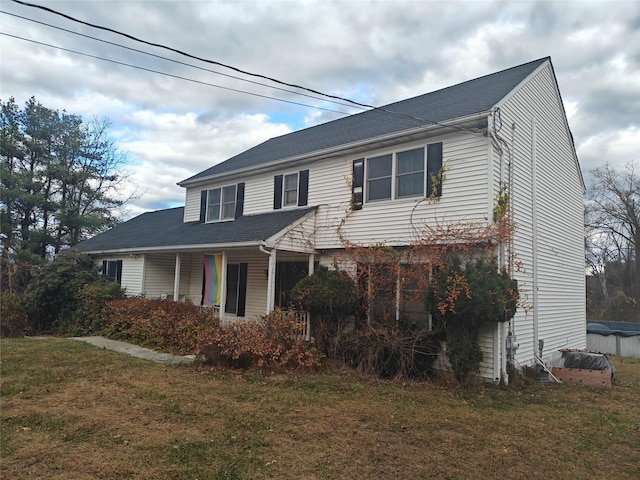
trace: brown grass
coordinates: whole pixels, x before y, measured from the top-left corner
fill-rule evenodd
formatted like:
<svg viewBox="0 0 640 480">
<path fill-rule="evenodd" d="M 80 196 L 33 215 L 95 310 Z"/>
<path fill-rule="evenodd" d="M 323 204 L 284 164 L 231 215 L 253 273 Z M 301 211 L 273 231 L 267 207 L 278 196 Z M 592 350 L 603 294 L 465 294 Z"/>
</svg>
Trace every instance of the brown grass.
<svg viewBox="0 0 640 480">
<path fill-rule="evenodd" d="M 169 367 L 62 339 L 17 339 L 1 341 L 1 478 L 92 479 L 264 479 L 268 478 L 331 479 L 466 479 L 499 478 L 536 479 L 580 478 L 640 479 L 640 361 L 614 357 L 617 371 L 612 390 L 556 385 L 522 385 L 505 388 L 488 386 L 466 389 L 421 382 L 391 383 L 358 378 L 349 373 L 290 376 L 265 376 L 255 373 L 240 374 L 194 366 Z"/>
</svg>

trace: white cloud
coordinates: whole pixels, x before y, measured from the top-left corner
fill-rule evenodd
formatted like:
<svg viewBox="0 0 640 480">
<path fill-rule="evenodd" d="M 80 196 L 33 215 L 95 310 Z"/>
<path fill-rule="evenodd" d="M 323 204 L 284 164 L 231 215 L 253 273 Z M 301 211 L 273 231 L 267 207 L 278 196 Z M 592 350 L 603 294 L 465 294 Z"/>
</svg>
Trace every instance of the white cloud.
<svg viewBox="0 0 640 480">
<path fill-rule="evenodd" d="M 629 162 L 640 162 L 640 129 L 637 125 L 622 130 L 598 132 L 588 137 L 576 145 L 577 152 L 583 171 L 588 172 L 593 169 L 602 166 L 607 163 L 620 167 Z"/>
<path fill-rule="evenodd" d="M 176 185 L 176 183 L 272 137 L 284 134 L 290 131 L 286 125 L 271 123 L 266 115 L 260 114 L 251 115 L 239 114 L 230 118 L 204 121 L 196 114 L 191 112 L 183 114 L 167 113 L 158 114 L 147 110 L 134 112 L 127 120 L 129 127 L 138 132 L 136 137 L 119 143 L 120 150 L 127 152 L 134 161 L 131 169 L 133 173 L 132 179 L 135 185 L 145 189 L 143 196 L 137 203 L 148 208 L 162 208 L 184 203 L 184 190 Z"/>
</svg>

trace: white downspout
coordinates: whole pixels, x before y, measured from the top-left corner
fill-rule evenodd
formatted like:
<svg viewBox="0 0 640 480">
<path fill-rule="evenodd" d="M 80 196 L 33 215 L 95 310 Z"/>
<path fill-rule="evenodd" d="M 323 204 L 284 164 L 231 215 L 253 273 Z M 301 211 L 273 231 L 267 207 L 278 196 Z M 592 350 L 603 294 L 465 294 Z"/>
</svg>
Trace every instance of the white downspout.
<svg viewBox="0 0 640 480">
<path fill-rule="evenodd" d="M 174 282 L 173 301 L 179 301 L 180 278 L 181 272 L 181 256 L 178 252 L 175 259 Z"/>
<path fill-rule="evenodd" d="M 276 250 L 275 248 L 269 251 L 265 248 L 263 244 L 259 244 L 259 248 L 262 253 L 269 255 L 268 271 L 267 280 L 267 291 L 266 314 L 268 314 L 274 309 L 275 301 L 275 281 L 276 259 Z"/>
<path fill-rule="evenodd" d="M 538 291 L 538 245 L 537 238 L 538 234 L 537 227 L 537 201 L 536 186 L 537 180 L 536 167 L 537 145 L 537 125 L 535 119 L 532 117 L 532 134 L 531 173 L 531 186 L 532 192 L 531 199 L 532 205 L 531 209 L 532 223 L 532 280 L 533 284 L 532 288 L 533 300 L 533 347 L 534 357 L 536 357 L 539 343 L 539 334 L 538 330 L 539 314 L 539 307 L 538 302 L 539 298 Z"/>
</svg>

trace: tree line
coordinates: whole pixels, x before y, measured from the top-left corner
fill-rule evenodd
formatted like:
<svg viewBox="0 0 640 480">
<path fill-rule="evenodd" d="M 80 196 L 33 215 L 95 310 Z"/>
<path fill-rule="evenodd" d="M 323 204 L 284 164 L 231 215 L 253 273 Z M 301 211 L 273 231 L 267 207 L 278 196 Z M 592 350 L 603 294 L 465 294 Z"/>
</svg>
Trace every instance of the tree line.
<svg viewBox="0 0 640 480">
<path fill-rule="evenodd" d="M 127 178 L 124 168 L 127 158 L 117 148 L 109 132 L 112 123 L 107 119 L 86 122 L 78 115 L 45 107 L 32 96 L 21 108 L 12 97 L 5 101 L 0 100 L 0 226 L 2 248 L 2 290 L 21 291 L 28 284 L 30 267 L 51 258 L 63 250 L 116 224 L 120 210 L 130 198 L 122 195 Z"/>
<path fill-rule="evenodd" d="M 585 203 L 585 257 L 588 270 L 590 274 L 587 278 L 587 319 L 640 322 L 640 177 L 635 163 L 628 163 L 622 168 L 617 169 L 609 164 L 592 171 L 592 182 L 587 192 Z"/>
</svg>

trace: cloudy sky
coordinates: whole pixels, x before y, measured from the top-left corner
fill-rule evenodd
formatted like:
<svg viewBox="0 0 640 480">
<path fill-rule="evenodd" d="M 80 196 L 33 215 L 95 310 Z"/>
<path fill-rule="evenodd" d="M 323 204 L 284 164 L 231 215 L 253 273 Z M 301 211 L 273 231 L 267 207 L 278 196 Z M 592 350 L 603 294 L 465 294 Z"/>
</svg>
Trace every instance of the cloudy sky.
<svg viewBox="0 0 640 480">
<path fill-rule="evenodd" d="M 620 166 L 630 161 L 640 162 L 640 1 L 347 1 L 183 1 L 131 0 L 55 1 L 29 0 L 69 16 L 250 72 L 372 105 L 380 106 L 544 57 L 551 56 L 584 175 L 588 181 L 590 170 L 607 162 Z M 47 107 L 82 115 L 86 120 L 108 117 L 113 123 L 111 134 L 129 159 L 128 170 L 141 195 L 126 216 L 148 210 L 182 205 L 185 193 L 175 183 L 271 137 L 361 111 L 350 106 L 294 94 L 297 90 L 147 45 L 9 0 L 0 0 L 0 100 L 14 97 L 21 107 L 31 95 Z"/>
</svg>

